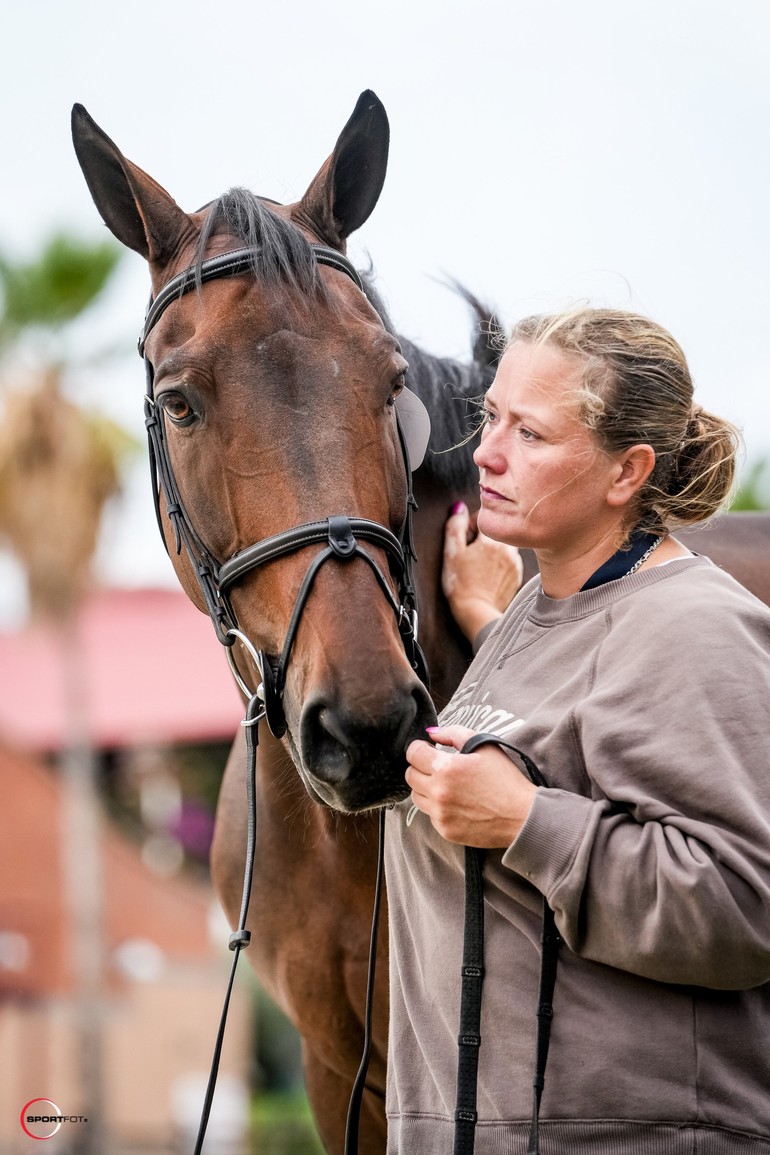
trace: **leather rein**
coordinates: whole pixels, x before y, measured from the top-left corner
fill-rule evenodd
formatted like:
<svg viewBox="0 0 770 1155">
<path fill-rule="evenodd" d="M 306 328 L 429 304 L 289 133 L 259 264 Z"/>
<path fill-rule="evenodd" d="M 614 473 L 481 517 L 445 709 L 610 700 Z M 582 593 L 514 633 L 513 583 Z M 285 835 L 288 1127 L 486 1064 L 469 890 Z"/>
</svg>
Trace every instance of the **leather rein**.
<svg viewBox="0 0 770 1155">
<path fill-rule="evenodd" d="M 168 307 L 192 290 L 211 280 L 253 272 L 255 248 L 242 248 L 208 259 L 172 277 L 150 302 L 137 346 L 146 370 L 145 414 L 153 495 L 157 521 L 165 547 L 161 498 L 173 530 L 176 554 L 184 548 L 197 578 L 203 600 L 219 641 L 225 646 L 231 670 L 248 703 L 244 720 L 247 754 L 246 776 L 248 829 L 242 898 L 238 927 L 228 940 L 234 955 L 193 1155 L 200 1155 L 212 1105 L 231 994 L 240 950 L 249 945 L 250 933 L 246 928 L 256 841 L 255 780 L 259 722 L 264 718 L 275 738 L 282 738 L 287 727 L 282 701 L 288 665 L 304 607 L 319 569 L 330 559 L 348 561 L 358 557 L 371 568 L 381 590 L 393 610 L 407 658 L 420 679 L 428 684 L 427 664 L 417 640 L 417 615 L 413 568 L 416 559 L 412 533 L 412 513 L 416 509 L 407 444 L 397 411 L 396 420 L 407 484 L 406 512 L 399 536 L 373 520 L 339 515 L 289 528 L 242 549 L 222 563 L 216 559 L 186 512 L 171 462 L 163 410 L 154 400 L 154 368 L 146 352 L 146 340 Z M 310 563 L 300 586 L 280 656 L 275 660 L 255 646 L 240 628 L 229 595 L 232 587 L 258 567 L 312 545 L 322 547 Z M 382 885 L 384 812 L 380 811 L 378 862 L 366 999 L 364 1049 L 348 1110 L 346 1150 L 356 1151 L 358 1122 L 370 1050 L 375 957 Z M 319 243 L 309 245 L 318 263 L 346 274 L 363 294 L 366 289 L 356 269 L 344 255 Z M 237 639 L 259 669 L 261 681 L 256 690 L 246 683 L 231 653 Z M 396 593 L 381 568 L 360 542 L 371 544 L 385 552 Z"/>
</svg>

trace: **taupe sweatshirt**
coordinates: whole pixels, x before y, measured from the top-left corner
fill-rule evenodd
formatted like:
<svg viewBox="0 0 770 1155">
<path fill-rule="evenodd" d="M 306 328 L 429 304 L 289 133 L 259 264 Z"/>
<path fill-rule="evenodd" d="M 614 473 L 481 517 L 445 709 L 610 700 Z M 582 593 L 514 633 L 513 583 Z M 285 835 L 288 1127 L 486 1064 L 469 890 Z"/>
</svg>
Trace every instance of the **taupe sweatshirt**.
<svg viewBox="0 0 770 1155">
<path fill-rule="evenodd" d="M 545 597 L 536 578 L 521 591 L 479 652 L 442 719 L 505 736 L 535 759 L 546 780 L 516 841 L 504 851 L 487 851 L 484 873 L 486 970 L 483 991 L 476 1155 L 524 1155 L 531 1108 L 542 898 L 545 894 L 562 935 L 550 1052 L 541 1112 L 541 1155 L 737 1155 L 770 1153 L 770 611 L 705 558 L 692 557 L 661 565 L 560 601 Z M 408 801 L 387 817 L 386 857 L 391 931 L 391 1018 L 388 1105 L 390 1155 L 450 1155 L 452 1148 L 463 924 L 463 848 L 442 839 L 419 811 L 408 826 Z"/>
</svg>

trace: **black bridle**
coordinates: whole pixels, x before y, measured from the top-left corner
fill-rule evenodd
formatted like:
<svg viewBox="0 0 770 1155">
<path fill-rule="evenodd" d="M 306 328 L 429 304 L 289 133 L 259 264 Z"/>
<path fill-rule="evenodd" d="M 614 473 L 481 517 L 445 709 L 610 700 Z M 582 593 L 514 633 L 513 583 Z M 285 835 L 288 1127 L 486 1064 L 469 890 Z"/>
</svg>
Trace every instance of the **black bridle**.
<svg viewBox="0 0 770 1155">
<path fill-rule="evenodd" d="M 230 650 L 236 640 L 243 638 L 228 594 L 234 585 L 260 566 L 314 544 L 325 546 L 312 560 L 299 591 L 281 653 L 275 662 L 251 646 L 245 648 L 257 656 L 268 725 L 278 739 L 287 731 L 282 701 L 288 664 L 302 614 L 318 570 L 328 559 L 349 560 L 357 557 L 368 563 L 395 615 L 407 658 L 422 681 L 428 682 L 427 665 L 417 641 L 417 610 L 412 568 L 415 557 L 412 534 L 412 513 L 415 506 L 408 453 L 398 413 L 396 418 L 407 483 L 407 507 L 399 536 L 371 519 L 336 516 L 290 528 L 243 549 L 221 564 L 213 555 L 192 522 L 184 506 L 170 460 L 163 410 L 154 402 L 154 368 L 146 353 L 147 338 L 168 307 L 194 288 L 215 279 L 252 272 L 257 249 L 247 248 L 228 252 L 187 268 L 166 283 L 149 306 L 137 346 L 146 366 L 145 420 L 148 436 L 153 494 L 159 528 L 165 544 L 160 499 L 165 498 L 166 514 L 172 524 L 177 555 L 184 548 L 195 573 L 210 618 L 220 642 L 228 648 L 228 658 L 239 685 L 248 698 L 254 693 L 239 673 Z M 357 270 L 340 252 L 319 244 L 309 245 L 318 263 L 346 274 L 363 293 L 365 289 Z M 361 546 L 362 540 L 385 551 L 397 594 L 370 553 Z"/>
</svg>

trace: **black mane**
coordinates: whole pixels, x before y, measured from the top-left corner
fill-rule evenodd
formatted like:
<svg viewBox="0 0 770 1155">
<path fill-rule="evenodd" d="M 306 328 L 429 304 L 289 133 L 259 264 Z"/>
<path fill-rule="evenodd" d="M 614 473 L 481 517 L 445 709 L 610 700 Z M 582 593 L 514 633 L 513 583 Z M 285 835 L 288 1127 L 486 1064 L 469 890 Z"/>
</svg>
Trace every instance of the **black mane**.
<svg viewBox="0 0 770 1155">
<path fill-rule="evenodd" d="M 471 360 L 467 363 L 430 354 L 399 333 L 398 337 L 404 357 L 410 363 L 407 384 L 423 401 L 431 417 L 431 436 L 421 472 L 454 489 L 463 490 L 478 473 L 471 456 L 478 440 L 473 434 L 479 425 L 478 404 L 493 378 L 499 354 L 495 347 L 496 320 L 492 312 L 456 282 L 452 287 L 468 302 L 476 321 Z M 364 279 L 367 295 L 389 331 L 394 332 L 386 309 L 372 283 L 371 274 L 365 274 Z"/>
<path fill-rule="evenodd" d="M 488 334 L 496 328 L 493 314 L 458 284 L 453 286 L 469 304 L 477 321 L 472 359 L 468 364 L 430 354 L 398 334 L 404 356 L 409 363 L 408 385 L 423 401 L 430 414 L 432 426 L 430 444 L 421 470 L 449 487 L 464 489 L 475 475 L 472 454 L 475 442 L 467 439 L 477 424 L 477 402 L 493 379 L 496 357 Z M 269 285 L 283 284 L 295 290 L 298 300 L 323 298 L 326 304 L 334 301 L 327 291 L 309 242 L 295 225 L 271 211 L 268 205 L 246 188 L 233 188 L 207 206 L 196 255 L 196 271 L 199 275 L 209 242 L 215 233 L 225 231 L 253 253 L 252 267 L 255 276 Z M 372 282 L 371 273 L 362 275 L 368 298 L 389 331 L 394 332 L 386 309 Z"/>
</svg>

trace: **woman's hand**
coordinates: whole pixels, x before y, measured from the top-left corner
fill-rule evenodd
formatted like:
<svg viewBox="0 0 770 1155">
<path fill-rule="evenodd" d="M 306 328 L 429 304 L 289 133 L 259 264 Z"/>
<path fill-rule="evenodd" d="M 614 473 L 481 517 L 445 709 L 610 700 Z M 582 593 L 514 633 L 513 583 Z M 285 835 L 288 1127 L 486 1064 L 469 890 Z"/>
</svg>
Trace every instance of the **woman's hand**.
<svg viewBox="0 0 770 1155">
<path fill-rule="evenodd" d="M 457 503 L 446 523 L 442 575 L 442 587 L 453 615 L 466 637 L 472 642 L 483 627 L 501 615 L 521 585 L 523 569 L 518 549 L 479 534 L 472 536 L 468 508 L 462 503 Z"/>
<path fill-rule="evenodd" d="M 459 726 L 429 728 L 428 734 L 433 742 L 452 749 L 440 749 L 428 742 L 417 740 L 409 745 L 406 754 L 409 765 L 405 778 L 412 791 L 411 802 L 428 816 L 437 832 L 448 841 L 483 848 L 501 848 L 509 846 L 516 838 L 529 813 L 537 789 L 502 751 L 491 745 L 467 755 L 458 752 L 475 731 Z"/>
</svg>

